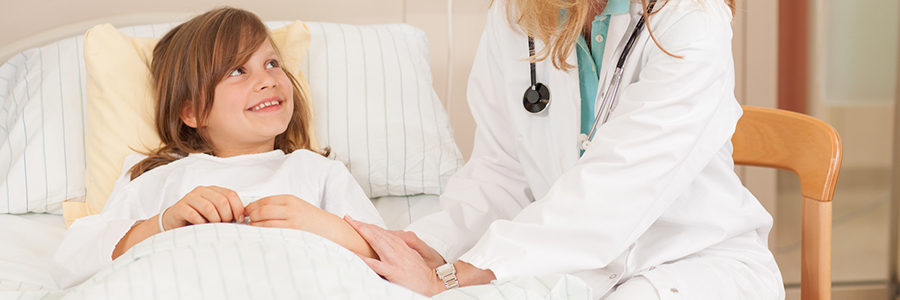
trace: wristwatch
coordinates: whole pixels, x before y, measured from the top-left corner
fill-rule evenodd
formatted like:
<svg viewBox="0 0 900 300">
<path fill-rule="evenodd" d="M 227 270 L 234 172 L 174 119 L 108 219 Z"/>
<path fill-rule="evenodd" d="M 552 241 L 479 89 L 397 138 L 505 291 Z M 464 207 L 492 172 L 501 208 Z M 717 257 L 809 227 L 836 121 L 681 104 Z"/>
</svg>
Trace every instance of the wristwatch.
<svg viewBox="0 0 900 300">
<path fill-rule="evenodd" d="M 448 263 L 443 265 L 436 268 L 435 272 L 440 280 L 441 279 L 444 282 L 445 286 L 448 290 L 458 288 L 459 286 L 456 274 L 456 270 L 453 263 Z"/>
</svg>

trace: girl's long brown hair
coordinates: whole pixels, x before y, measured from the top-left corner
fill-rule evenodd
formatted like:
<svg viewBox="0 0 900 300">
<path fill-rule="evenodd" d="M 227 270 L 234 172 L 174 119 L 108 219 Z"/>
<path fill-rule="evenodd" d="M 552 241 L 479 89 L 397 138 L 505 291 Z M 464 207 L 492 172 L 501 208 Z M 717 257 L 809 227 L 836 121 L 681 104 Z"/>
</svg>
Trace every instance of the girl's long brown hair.
<svg viewBox="0 0 900 300">
<path fill-rule="evenodd" d="M 223 7 L 207 12 L 173 28 L 158 43 L 154 49 L 150 68 L 156 94 L 156 129 L 161 141 L 162 147 L 147 153 L 148 157 L 130 169 L 132 180 L 148 171 L 186 156 L 191 153 L 213 153 L 214 149 L 201 130 L 186 125 L 181 118 L 181 111 L 189 104 L 195 113 L 198 125 L 206 123 L 213 104 L 215 87 L 231 71 L 247 62 L 255 51 L 264 43 L 270 42 L 281 59 L 281 54 L 271 39 L 268 29 L 255 14 L 237 8 Z M 282 64 L 282 70 L 286 73 L 292 84 L 294 108 L 292 118 L 285 132 L 275 137 L 275 148 L 290 153 L 298 149 L 308 149 L 327 156 L 327 148 L 324 153 L 317 150 L 312 128 L 312 112 L 308 95 L 302 93 L 296 78 Z"/>
<path fill-rule="evenodd" d="M 527 34 L 538 40 L 542 41 L 547 46 L 536 52 L 530 61 L 537 62 L 550 58 L 554 67 L 561 70 L 568 70 L 575 66 L 568 64 L 566 60 L 574 49 L 573 45 L 582 31 L 583 26 L 589 17 L 592 6 L 599 5 L 601 12 L 609 0 L 505 0 L 507 14 L 509 23 L 517 25 Z M 649 25 L 650 21 L 649 16 L 655 13 L 647 13 L 648 0 L 631 0 L 640 1 L 643 5 L 644 16 L 647 21 L 647 28 L 654 43 L 665 53 L 674 57 L 680 57 L 665 50 L 658 42 Z M 733 15 L 735 10 L 735 0 L 723 0 L 731 9 Z M 668 0 L 658 0 L 664 4 L 655 6 L 654 11 L 661 9 Z"/>
</svg>

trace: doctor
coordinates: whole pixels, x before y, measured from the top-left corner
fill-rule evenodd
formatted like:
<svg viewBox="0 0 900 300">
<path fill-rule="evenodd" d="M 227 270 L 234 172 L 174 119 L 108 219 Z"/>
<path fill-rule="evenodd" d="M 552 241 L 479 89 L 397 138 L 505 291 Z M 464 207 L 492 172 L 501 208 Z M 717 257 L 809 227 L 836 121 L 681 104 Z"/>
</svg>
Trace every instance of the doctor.
<svg viewBox="0 0 900 300">
<path fill-rule="evenodd" d="M 501 0 L 492 4 L 469 81 L 468 101 L 477 124 L 474 150 L 468 163 L 451 179 L 441 199 L 442 211 L 412 223 L 405 232 L 391 232 L 349 220 L 379 254 L 380 260 L 364 259 L 373 269 L 387 279 L 429 296 L 457 286 L 486 284 L 495 279 L 561 272 L 578 276 L 591 286 L 594 299 L 783 299 L 784 291 L 781 275 L 766 242 L 773 219 L 734 174 L 731 138 L 742 111 L 734 96 L 734 68 L 731 45 L 734 0 L 608 0 Z M 634 38 L 633 49 L 622 59 L 628 40 Z M 620 74 L 615 74 L 620 58 L 624 63 Z"/>
</svg>

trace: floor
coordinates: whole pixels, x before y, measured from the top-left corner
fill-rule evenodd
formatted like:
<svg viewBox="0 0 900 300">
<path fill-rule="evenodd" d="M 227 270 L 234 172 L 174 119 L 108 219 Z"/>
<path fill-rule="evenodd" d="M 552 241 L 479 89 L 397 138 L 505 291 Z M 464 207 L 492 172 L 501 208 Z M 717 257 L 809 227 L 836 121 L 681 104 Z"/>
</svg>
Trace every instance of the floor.
<svg viewBox="0 0 900 300">
<path fill-rule="evenodd" d="M 888 250 L 888 223 L 890 180 L 890 169 L 842 169 L 833 202 L 833 299 L 887 299 L 886 288 Z M 787 299 L 799 299 L 800 265 L 799 261 L 800 229 L 799 181 L 794 174 L 786 171 L 778 171 L 778 205 L 774 231 L 775 239 L 772 247 L 787 287 Z"/>
</svg>

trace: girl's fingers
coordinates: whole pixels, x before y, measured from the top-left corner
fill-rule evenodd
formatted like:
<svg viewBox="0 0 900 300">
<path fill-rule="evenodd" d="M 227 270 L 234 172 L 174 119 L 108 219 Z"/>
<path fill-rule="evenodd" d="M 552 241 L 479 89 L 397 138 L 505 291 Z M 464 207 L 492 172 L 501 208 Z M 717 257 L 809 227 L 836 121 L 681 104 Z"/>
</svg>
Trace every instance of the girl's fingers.
<svg viewBox="0 0 900 300">
<path fill-rule="evenodd" d="M 257 210 L 260 206 L 260 205 L 259 201 L 255 201 L 250 203 L 243 208 L 244 213 L 242 213 L 246 216 L 249 216 L 253 211 Z"/>
<path fill-rule="evenodd" d="M 256 202 L 259 206 L 278 205 L 284 205 L 288 204 L 290 197 L 286 197 L 286 195 L 274 195 L 272 196 L 268 196 L 260 199 L 254 202 L 255 204 Z"/>
<path fill-rule="evenodd" d="M 267 205 L 265 206 L 260 206 L 251 211 L 247 210 L 250 212 L 248 216 L 252 221 L 275 220 L 284 220 L 289 219 L 291 211 L 287 207 L 279 205 Z"/>
<path fill-rule="evenodd" d="M 207 222 L 207 220 L 200 214 L 195 210 L 189 207 L 188 208 L 188 209 L 185 215 L 184 214 L 184 219 L 187 223 L 192 224 L 202 224 Z"/>
<path fill-rule="evenodd" d="M 210 203 L 218 216 L 215 220 L 209 220 L 212 222 L 229 222 L 234 218 L 227 194 L 234 193 L 233 197 L 237 197 L 235 192 L 223 188 L 212 186 L 204 187 L 199 188 L 200 194 L 202 198 Z"/>
<path fill-rule="evenodd" d="M 205 198 L 200 198 L 186 203 L 189 207 L 193 209 L 198 213 L 208 222 L 221 222 L 220 217 L 218 212 L 213 204 Z M 197 222 L 192 224 L 198 224 Z"/>
<path fill-rule="evenodd" d="M 185 203 L 177 203 L 165 211 L 163 222 L 167 225 L 166 228 L 171 229 L 193 224 L 202 224 L 208 222 L 196 210 Z"/>
<path fill-rule="evenodd" d="M 216 186 L 210 186 L 209 188 L 225 196 L 230 213 L 228 217 L 222 219 L 225 221 L 237 220 L 239 222 L 243 222 L 244 208 L 243 204 L 238 194 L 234 191 L 229 189 Z M 221 215 L 222 210 L 220 210 Z"/>
<path fill-rule="evenodd" d="M 268 196 L 253 202 L 244 207 L 244 215 L 250 216 L 254 212 L 261 208 L 269 205 L 278 204 L 276 199 L 277 197 Z M 251 216 L 251 221 L 253 218 Z"/>
</svg>

